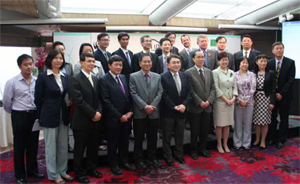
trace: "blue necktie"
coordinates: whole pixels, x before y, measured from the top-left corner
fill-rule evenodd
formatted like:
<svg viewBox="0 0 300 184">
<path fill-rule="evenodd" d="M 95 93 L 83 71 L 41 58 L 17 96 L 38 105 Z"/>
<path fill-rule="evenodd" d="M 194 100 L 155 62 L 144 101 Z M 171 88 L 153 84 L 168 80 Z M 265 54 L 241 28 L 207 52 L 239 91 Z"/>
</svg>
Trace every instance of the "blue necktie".
<svg viewBox="0 0 300 184">
<path fill-rule="evenodd" d="M 205 66 L 208 67 L 207 54 L 206 50 L 205 52 L 204 50 L 205 60 Z"/>
<path fill-rule="evenodd" d="M 131 68 L 131 60 L 129 54 L 128 50 L 127 52 L 126 50 L 126 55 L 128 62 L 128 63 Z"/>
</svg>

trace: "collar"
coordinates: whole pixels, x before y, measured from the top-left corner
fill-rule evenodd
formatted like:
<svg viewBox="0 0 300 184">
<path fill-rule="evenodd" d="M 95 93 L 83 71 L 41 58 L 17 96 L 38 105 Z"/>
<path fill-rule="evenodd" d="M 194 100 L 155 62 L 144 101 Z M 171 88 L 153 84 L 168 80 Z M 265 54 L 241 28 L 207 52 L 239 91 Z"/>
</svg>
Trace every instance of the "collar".
<svg viewBox="0 0 300 184">
<path fill-rule="evenodd" d="M 110 69 L 109 72 L 114 79 L 115 79 L 115 81 L 117 76 L 119 77 L 119 75 L 118 75 L 113 74 Z"/>
<path fill-rule="evenodd" d="M 204 49 L 199 48 L 199 50 L 207 53 L 208 49 L 202 50 Z"/>
<path fill-rule="evenodd" d="M 141 69 L 142 74 L 144 77 L 146 73 Z M 150 78 L 150 72 L 147 73 Z"/>
<path fill-rule="evenodd" d="M 98 49 L 103 53 L 103 55 L 108 52 L 103 50 L 99 47 Z"/>
<path fill-rule="evenodd" d="M 249 54 L 251 52 L 251 48 L 248 50 L 247 50 L 247 54 Z M 244 52 L 245 54 L 246 50 L 243 49 L 243 54 Z"/>
<path fill-rule="evenodd" d="M 129 51 L 128 49 L 126 50 L 121 47 L 119 48 L 125 53 Z"/>
<path fill-rule="evenodd" d="M 87 78 L 91 77 L 91 73 L 89 74 L 82 69 L 81 70 L 83 73 Z"/>
<path fill-rule="evenodd" d="M 163 52 L 162 55 L 166 57 L 170 56 L 171 53 L 168 53 L 168 55 L 165 55 Z"/>
<path fill-rule="evenodd" d="M 173 78 L 176 73 L 178 77 L 179 76 L 179 72 L 177 72 L 175 73 L 170 70 L 170 72 Z"/>
<path fill-rule="evenodd" d="M 55 77 L 56 73 L 55 75 L 51 69 L 47 69 L 47 75 L 52 75 L 52 73 Z M 62 73 L 60 69 L 59 72 L 58 76 L 65 76 L 63 73 L 63 71 Z"/>
<path fill-rule="evenodd" d="M 25 80 L 25 79 L 21 73 L 17 76 L 17 78 L 20 82 L 20 80 Z M 31 74 L 31 75 L 30 78 L 31 76 L 31 81 L 35 81 L 37 78 Z"/>
<path fill-rule="evenodd" d="M 280 60 L 278 60 L 275 58 L 276 63 L 279 61 L 281 62 L 279 63 L 282 63 L 284 56 L 282 56 L 282 58 Z"/>
<path fill-rule="evenodd" d="M 149 53 L 150 54 L 151 53 L 149 49 L 149 52 L 148 52 L 143 49 L 142 52 L 145 53 Z"/>
<path fill-rule="evenodd" d="M 199 70 L 203 70 L 201 71 L 204 72 L 204 67 L 200 68 L 198 66 L 194 65 L 197 71 L 199 72 Z"/>
</svg>

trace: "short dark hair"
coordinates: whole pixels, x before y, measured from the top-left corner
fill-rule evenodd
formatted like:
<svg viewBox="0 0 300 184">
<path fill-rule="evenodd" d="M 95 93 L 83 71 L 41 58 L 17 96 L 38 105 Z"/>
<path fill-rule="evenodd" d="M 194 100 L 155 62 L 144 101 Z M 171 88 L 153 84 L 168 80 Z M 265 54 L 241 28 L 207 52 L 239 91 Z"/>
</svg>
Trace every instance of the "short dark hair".
<svg viewBox="0 0 300 184">
<path fill-rule="evenodd" d="M 101 33 L 97 35 L 97 40 L 99 40 L 103 37 L 108 36 L 108 37 L 110 36 L 106 33 Z"/>
<path fill-rule="evenodd" d="M 112 62 L 123 62 L 123 58 L 116 54 L 112 56 L 109 58 L 108 64 L 110 64 L 110 65 L 114 63 Z"/>
<path fill-rule="evenodd" d="M 170 35 L 174 34 L 176 38 L 176 34 L 173 32 L 168 32 L 165 34 L 165 38 L 168 38 Z"/>
<path fill-rule="evenodd" d="M 282 45 L 284 49 L 284 44 L 281 42 L 276 42 L 272 44 L 272 50 L 273 50 L 275 46 L 280 45 Z"/>
<path fill-rule="evenodd" d="M 140 42 L 144 42 L 145 40 L 145 38 L 149 38 L 151 36 L 147 35 L 145 35 L 140 38 Z"/>
<path fill-rule="evenodd" d="M 220 41 L 219 40 L 224 38 L 227 43 L 227 39 L 223 36 L 220 36 L 216 38 L 216 42 Z"/>
<path fill-rule="evenodd" d="M 139 62 L 141 62 L 142 61 L 144 57 L 149 56 L 151 61 L 152 61 L 151 58 L 150 54 L 148 53 L 142 53 L 140 57 Z"/>
<path fill-rule="evenodd" d="M 161 47 L 164 41 L 169 41 L 171 44 L 171 40 L 170 39 L 165 37 L 166 38 L 161 38 L 159 44 L 160 42 L 160 45 Z"/>
<path fill-rule="evenodd" d="M 64 68 L 65 64 L 65 59 L 63 54 L 60 50 L 52 49 L 48 54 L 45 61 L 45 64 L 48 69 L 52 69 L 52 60 L 59 54 L 61 54 L 63 59 L 63 63 L 61 67 L 60 68 L 60 69 Z"/>
<path fill-rule="evenodd" d="M 195 50 L 197 51 L 193 51 L 191 54 L 191 57 L 194 58 L 195 58 L 197 52 L 205 53 L 201 50 Z"/>
<path fill-rule="evenodd" d="M 120 41 L 123 36 L 128 36 L 128 38 L 130 38 L 129 34 L 125 32 L 120 32 L 118 35 L 118 40 Z"/>
<path fill-rule="evenodd" d="M 167 63 L 171 63 L 170 62 L 172 58 L 176 58 L 180 60 L 181 59 L 180 56 L 179 56 L 175 54 L 170 54 L 167 58 Z"/>
<path fill-rule="evenodd" d="M 79 50 L 79 57 L 80 57 L 83 51 L 83 49 L 86 45 L 87 46 L 91 47 L 93 54 L 94 52 L 94 50 L 91 44 L 89 43 L 82 43 Z"/>
<path fill-rule="evenodd" d="M 219 62 L 222 58 L 227 57 L 228 59 L 228 56 L 226 52 L 220 52 L 217 57 L 217 58 Z"/>
<path fill-rule="evenodd" d="M 259 59 L 263 59 L 262 58 L 267 60 L 267 65 L 265 71 L 269 71 L 268 62 L 268 56 L 264 54 L 260 54 L 255 57 L 255 58 L 254 73 L 257 74 L 259 70 L 259 68 L 257 64 L 257 62 Z"/>
<path fill-rule="evenodd" d="M 52 45 L 52 49 L 55 49 L 57 47 L 55 46 L 62 45 L 65 49 L 65 47 L 63 43 L 59 41 L 55 41 Z"/>
<path fill-rule="evenodd" d="M 20 55 L 17 59 L 17 63 L 19 67 L 21 66 L 23 61 L 29 59 L 31 59 L 33 62 L 33 58 L 29 55 L 27 54 L 24 54 Z"/>
<path fill-rule="evenodd" d="M 80 62 L 84 62 L 86 57 L 89 57 L 94 58 L 94 55 L 90 53 L 82 53 L 80 56 Z"/>
<path fill-rule="evenodd" d="M 246 34 L 242 36 L 242 41 L 243 39 L 244 38 L 250 38 L 252 42 L 252 37 L 248 34 Z"/>
</svg>

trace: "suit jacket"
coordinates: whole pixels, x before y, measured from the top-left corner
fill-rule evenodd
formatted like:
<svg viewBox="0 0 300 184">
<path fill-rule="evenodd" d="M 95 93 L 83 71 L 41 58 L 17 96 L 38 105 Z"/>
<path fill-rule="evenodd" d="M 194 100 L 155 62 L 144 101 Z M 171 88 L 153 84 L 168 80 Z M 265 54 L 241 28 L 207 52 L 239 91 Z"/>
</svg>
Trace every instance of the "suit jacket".
<svg viewBox="0 0 300 184">
<path fill-rule="evenodd" d="M 122 71 L 121 73 L 125 75 L 128 80 L 129 80 L 130 75 L 132 72 L 132 62 L 130 67 L 128 60 L 123 51 L 120 47 L 119 49 L 113 52 L 112 55 L 115 55 L 116 54 L 123 58 L 123 66 Z M 128 50 L 131 62 L 133 61 L 133 55 L 132 51 Z"/>
<path fill-rule="evenodd" d="M 251 71 L 255 70 L 254 69 L 255 63 L 255 57 L 260 54 L 260 51 L 254 50 L 255 49 L 251 49 L 248 60 L 249 62 L 249 66 L 248 70 Z M 236 72 L 237 70 L 238 72 L 240 63 L 243 59 L 243 51 L 237 51 L 239 52 L 234 53 L 235 69 Z"/>
<path fill-rule="evenodd" d="M 274 71 L 270 70 L 265 73 L 265 77 L 263 89 L 265 93 L 265 94 L 267 97 L 270 96 L 270 104 L 271 104 L 275 105 L 276 101 L 276 80 Z"/>
<path fill-rule="evenodd" d="M 156 109 L 152 114 L 148 116 L 150 120 L 151 119 L 158 119 L 159 117 L 159 106 L 162 96 L 163 89 L 162 88 L 161 83 L 161 79 L 160 75 L 153 72 L 150 72 L 150 87 L 148 91 L 145 80 L 145 78 L 142 71 L 140 71 L 131 74 L 129 84 L 130 88 L 130 92 L 133 100 L 133 106 L 134 118 L 137 119 L 142 119 L 147 117 L 147 115 L 144 111 L 144 109 L 147 105 L 151 105 L 156 107 Z"/>
<path fill-rule="evenodd" d="M 97 49 L 94 54 L 95 60 L 100 61 L 101 63 L 105 73 L 107 73 L 109 70 L 108 66 L 108 62 L 106 58 L 100 49 Z M 107 51 L 106 52 L 108 56 L 108 58 L 111 57 L 111 53 Z"/>
<path fill-rule="evenodd" d="M 194 62 L 192 60 L 191 54 L 194 49 L 192 48 L 190 53 L 188 54 L 186 50 L 184 49 L 182 49 L 179 53 L 180 58 L 181 56 L 181 70 L 179 71 L 185 71 L 192 67 L 193 65 L 194 67 Z"/>
<path fill-rule="evenodd" d="M 163 60 L 163 56 L 162 55 L 158 57 L 158 61 L 160 61 L 158 63 L 160 67 L 159 68 L 158 74 L 159 73 L 160 74 L 164 73 L 164 67 Z"/>
<path fill-rule="evenodd" d="M 179 51 L 177 47 L 173 46 L 170 51 L 170 53 L 174 54 L 179 55 Z M 159 46 L 155 51 L 155 55 L 156 54 L 159 56 L 163 55 L 162 54 L 162 50 Z"/>
<path fill-rule="evenodd" d="M 142 53 L 143 55 L 143 51 L 142 51 L 138 53 L 136 53 L 133 55 L 132 66 L 132 72 L 136 72 L 141 70 L 139 63 L 139 62 L 141 58 Z M 152 72 L 159 73 L 161 70 L 158 59 L 158 56 L 155 54 L 150 52 L 150 56 L 152 61 L 152 66 L 151 70 Z"/>
<path fill-rule="evenodd" d="M 278 87 L 277 92 L 279 93 L 285 98 L 289 100 L 293 99 L 292 98 L 292 94 L 291 92 L 295 77 L 295 61 L 289 58 L 285 57 L 284 56 L 281 65 L 278 81 Z M 269 62 L 269 68 L 275 72 L 275 77 L 276 75 L 276 62 L 275 58 L 272 58 Z"/>
<path fill-rule="evenodd" d="M 70 86 L 69 86 L 71 97 L 73 101 L 75 106 L 75 110 L 73 116 L 73 121 L 72 126 L 73 130 L 80 130 L 95 129 L 95 128 L 98 124 L 92 120 L 94 117 L 97 111 L 101 113 L 102 115 L 102 107 L 99 94 L 100 94 L 100 90 L 99 81 L 97 77 L 93 75 L 92 76 L 93 83 L 93 87 L 90 82 L 83 72 L 81 70 L 80 72 L 74 75 L 70 80 Z"/>
<path fill-rule="evenodd" d="M 235 64 L 234 57 L 232 53 L 224 51 L 227 53 L 229 61 L 228 68 L 234 71 L 235 71 Z M 213 69 L 216 69 L 218 66 L 219 68 L 219 62 L 217 57 L 218 55 L 218 51 L 216 51 L 215 54 L 215 56 L 213 57 L 215 61 L 215 67 L 217 67 Z"/>
<path fill-rule="evenodd" d="M 39 119 L 39 123 L 41 127 L 53 128 L 58 127 L 60 123 L 62 118 L 64 124 L 67 125 L 69 122 L 69 116 L 66 102 L 65 100 L 65 96 L 68 89 L 68 80 L 67 76 L 62 76 L 61 74 L 61 79 L 63 87 L 63 94 L 61 91 L 55 79 L 54 75 L 47 75 L 47 71 L 43 71 L 45 72 L 40 73 L 37 79 L 35 87 L 35 102 L 37 109 L 37 118 Z M 62 117 L 61 115 L 62 112 Z"/>
<path fill-rule="evenodd" d="M 208 101 L 211 105 L 203 111 L 208 112 L 212 112 L 212 105 L 215 99 L 215 88 L 212 74 L 211 70 L 208 69 L 204 67 L 204 71 L 205 85 L 204 85 L 199 73 L 196 68 L 197 67 L 192 67 L 185 72 L 190 76 L 191 80 L 192 88 L 191 94 L 192 98 L 192 102 L 189 103 L 187 110 L 192 113 L 200 113 L 204 110 L 200 107 L 201 102 Z"/>
<path fill-rule="evenodd" d="M 103 102 L 104 109 L 107 114 L 106 119 L 107 117 L 107 120 L 108 126 L 112 126 L 119 125 L 120 120 L 121 116 L 127 113 L 128 112 L 132 111 L 131 103 L 131 99 L 129 90 L 128 81 L 124 75 L 120 74 L 119 77 L 123 85 L 125 90 L 125 95 L 122 91 L 119 85 L 109 72 L 104 75 L 104 76 L 100 78 L 100 90 L 101 98 Z"/>
<path fill-rule="evenodd" d="M 213 70 L 218 67 L 216 61 L 216 52 L 218 51 L 207 49 L 207 60 L 208 66 L 205 66 L 205 63 L 204 65 L 205 67 L 211 69 L 209 70 Z M 193 53 L 200 50 L 201 49 L 199 49 L 192 51 L 190 54 L 191 57 Z M 194 67 L 194 63 L 193 61 L 193 65 Z"/>
<path fill-rule="evenodd" d="M 163 89 L 163 93 L 161 105 L 161 117 L 168 118 L 185 118 L 185 115 L 186 111 L 183 113 L 174 110 L 175 105 L 176 106 L 182 104 L 188 107 L 188 104 L 191 99 L 191 96 L 190 91 L 192 90 L 191 81 L 189 77 L 186 73 L 179 71 L 179 75 L 181 82 L 181 91 L 180 95 L 178 95 L 176 85 L 172 75 L 170 71 L 161 74 L 161 82 Z"/>
</svg>

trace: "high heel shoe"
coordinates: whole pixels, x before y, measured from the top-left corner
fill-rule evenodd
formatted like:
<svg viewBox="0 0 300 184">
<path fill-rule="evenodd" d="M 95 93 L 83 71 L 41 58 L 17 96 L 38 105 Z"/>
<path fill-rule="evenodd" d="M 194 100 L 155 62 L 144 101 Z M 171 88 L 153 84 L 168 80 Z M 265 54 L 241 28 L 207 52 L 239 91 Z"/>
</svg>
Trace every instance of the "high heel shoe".
<svg viewBox="0 0 300 184">
<path fill-rule="evenodd" d="M 217 151 L 222 154 L 224 154 L 225 153 L 222 147 L 218 147 L 217 145 Z"/>
</svg>

